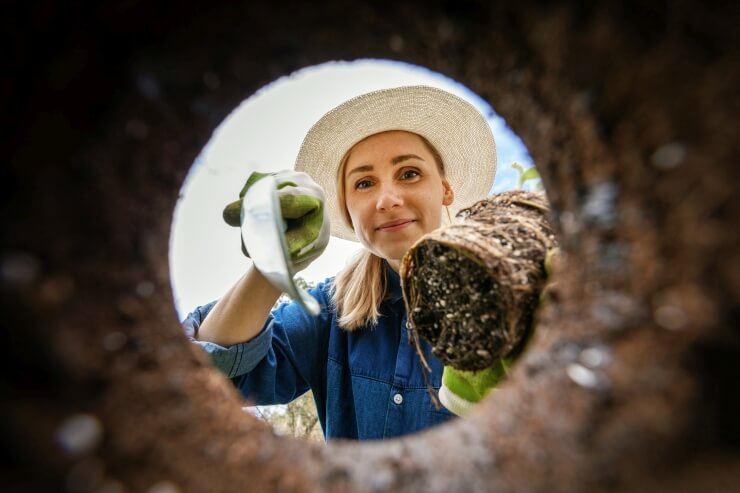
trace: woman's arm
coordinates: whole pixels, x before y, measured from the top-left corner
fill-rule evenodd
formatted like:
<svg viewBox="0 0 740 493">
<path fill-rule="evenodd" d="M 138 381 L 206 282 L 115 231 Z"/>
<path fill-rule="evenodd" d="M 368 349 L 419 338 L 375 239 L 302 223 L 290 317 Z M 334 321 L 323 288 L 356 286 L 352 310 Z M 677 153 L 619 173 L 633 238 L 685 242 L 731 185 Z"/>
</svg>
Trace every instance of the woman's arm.
<svg viewBox="0 0 740 493">
<path fill-rule="evenodd" d="M 281 294 L 279 290 L 272 286 L 258 270 L 250 266 L 247 271 L 217 303 L 200 326 L 196 338 L 201 341 L 209 341 L 226 347 L 253 339 L 263 328 L 270 311 Z"/>
<path fill-rule="evenodd" d="M 308 290 L 310 295 L 317 299 L 321 308 L 320 316 L 314 317 L 295 302 L 282 303 L 261 321 L 262 327 L 251 340 L 239 342 L 227 346 L 197 336 L 207 320 L 213 321 L 211 314 L 217 304 L 215 301 L 199 307 L 187 315 L 183 323 L 186 334 L 207 353 L 216 367 L 229 378 L 245 397 L 261 405 L 287 403 L 310 388 L 315 388 L 321 393 L 326 368 L 328 340 L 335 314 L 330 308 L 331 283 L 327 280 Z M 230 294 L 237 291 L 240 280 Z"/>
</svg>

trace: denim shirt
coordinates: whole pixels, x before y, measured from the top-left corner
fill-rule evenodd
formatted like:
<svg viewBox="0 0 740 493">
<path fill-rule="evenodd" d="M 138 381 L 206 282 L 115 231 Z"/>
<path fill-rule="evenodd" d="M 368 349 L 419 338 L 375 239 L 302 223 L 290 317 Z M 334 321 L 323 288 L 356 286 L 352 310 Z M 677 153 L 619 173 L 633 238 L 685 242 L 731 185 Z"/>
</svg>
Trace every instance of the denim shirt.
<svg viewBox="0 0 740 493">
<path fill-rule="evenodd" d="M 340 329 L 330 295 L 333 279 L 328 279 L 310 290 L 321 306 L 321 312 L 316 318 L 308 314 L 295 302 L 285 303 L 273 310 L 260 333 L 250 341 L 227 347 L 204 341 L 196 341 L 211 357 L 216 367 L 226 374 L 247 399 L 259 405 L 288 403 L 310 389 L 313 393 L 320 422 L 326 439 L 382 439 L 415 432 L 450 419 L 453 415 L 443 408 L 436 410 L 427 391 L 423 375 L 424 370 L 413 346 L 408 342 L 405 311 L 398 274 L 388 267 L 389 295 L 380 307 L 380 317 L 377 326 L 348 331 Z M 207 314 L 213 306 L 214 302 L 198 308 L 187 316 L 183 324 L 189 336 L 194 337 Z M 427 361 L 432 369 L 429 379 L 435 390 L 440 388 L 443 364 L 431 354 L 430 346 L 422 340 L 422 347 Z"/>
</svg>

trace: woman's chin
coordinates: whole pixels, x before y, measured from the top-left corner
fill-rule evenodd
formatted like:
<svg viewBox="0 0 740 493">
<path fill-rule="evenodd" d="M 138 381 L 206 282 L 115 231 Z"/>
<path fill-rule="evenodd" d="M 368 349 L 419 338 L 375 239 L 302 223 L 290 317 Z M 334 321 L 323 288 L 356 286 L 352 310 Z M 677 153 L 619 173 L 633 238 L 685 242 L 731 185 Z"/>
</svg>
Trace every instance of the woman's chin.
<svg viewBox="0 0 740 493">
<path fill-rule="evenodd" d="M 367 248 L 376 255 L 390 262 L 395 261 L 400 261 L 408 250 L 423 236 L 423 232 L 410 230 L 408 232 L 398 233 L 373 238 L 373 242 L 370 246 L 369 242 L 361 242 Z"/>
<path fill-rule="evenodd" d="M 411 247 L 416 241 L 410 241 L 403 244 L 394 245 L 390 248 L 381 249 L 380 251 L 381 255 L 380 256 L 385 259 L 391 263 L 395 262 L 399 263 L 405 254 Z"/>
</svg>

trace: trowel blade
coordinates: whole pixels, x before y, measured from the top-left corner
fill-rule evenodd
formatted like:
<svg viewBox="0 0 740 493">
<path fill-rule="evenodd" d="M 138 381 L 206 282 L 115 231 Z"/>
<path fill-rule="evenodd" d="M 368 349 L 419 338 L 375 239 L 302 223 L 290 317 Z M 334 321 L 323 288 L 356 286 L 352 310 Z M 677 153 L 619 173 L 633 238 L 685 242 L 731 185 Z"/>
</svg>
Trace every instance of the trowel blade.
<svg viewBox="0 0 740 493">
<path fill-rule="evenodd" d="M 305 290 L 294 283 L 294 271 L 284 234 L 285 224 L 282 218 L 277 191 L 277 184 L 272 176 L 266 176 L 252 185 L 243 198 L 241 212 L 241 229 L 242 239 L 256 268 L 276 287 L 286 293 L 297 302 L 309 313 L 315 316 L 319 314 L 320 308 L 318 302 Z"/>
</svg>

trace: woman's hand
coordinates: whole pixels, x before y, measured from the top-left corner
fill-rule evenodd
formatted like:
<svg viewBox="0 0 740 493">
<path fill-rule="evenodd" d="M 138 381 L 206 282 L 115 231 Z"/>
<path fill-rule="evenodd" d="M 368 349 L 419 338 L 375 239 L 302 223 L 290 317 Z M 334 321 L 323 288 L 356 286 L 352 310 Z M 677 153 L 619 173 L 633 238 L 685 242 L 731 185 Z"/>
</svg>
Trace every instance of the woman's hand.
<svg viewBox="0 0 740 493">
<path fill-rule="evenodd" d="M 272 176 L 276 182 L 281 211 L 285 224 L 285 237 L 293 267 L 296 272 L 304 269 L 323 252 L 329 240 L 330 232 L 330 222 L 323 191 L 306 173 L 289 170 L 273 173 L 253 172 L 248 178 L 239 195 L 239 199 L 227 205 L 223 213 L 224 220 L 231 226 L 241 227 L 241 200 L 253 184 L 268 175 Z M 245 255 L 249 255 L 242 241 L 242 250 Z"/>
<path fill-rule="evenodd" d="M 439 398 L 443 406 L 455 415 L 463 416 L 469 413 L 474 404 L 485 398 L 506 377 L 509 368 L 515 361 L 519 355 L 505 357 L 498 360 L 491 366 L 479 371 L 466 371 L 447 366 L 443 367 L 442 385 L 439 392 Z M 538 309 L 549 302 L 556 282 L 555 274 L 559 256 L 559 248 L 554 248 L 547 251 L 544 262 L 544 266 L 547 280 L 539 302 Z"/>
</svg>

